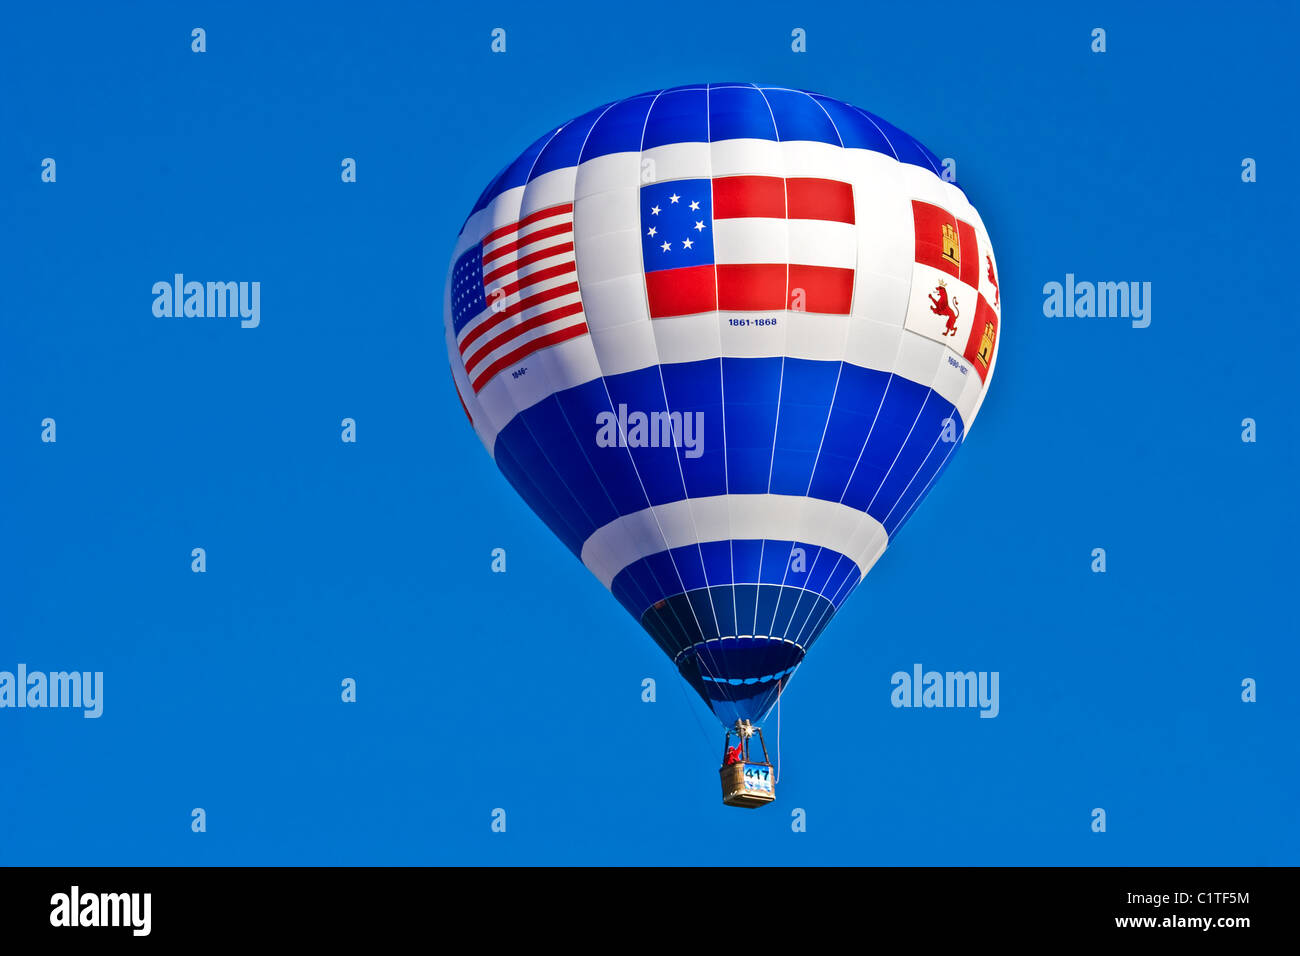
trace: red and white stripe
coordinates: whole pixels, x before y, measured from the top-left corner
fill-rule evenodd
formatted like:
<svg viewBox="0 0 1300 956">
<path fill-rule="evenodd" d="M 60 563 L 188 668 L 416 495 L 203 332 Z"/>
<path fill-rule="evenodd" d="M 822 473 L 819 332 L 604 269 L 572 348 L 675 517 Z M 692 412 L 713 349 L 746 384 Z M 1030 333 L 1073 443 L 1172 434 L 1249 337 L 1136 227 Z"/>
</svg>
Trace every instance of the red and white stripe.
<svg viewBox="0 0 1300 956">
<path fill-rule="evenodd" d="M 534 212 L 517 222 L 491 231 L 483 240 L 483 277 L 487 308 L 463 327 L 456 341 L 472 387 L 476 393 L 495 375 L 539 350 L 588 333 L 577 277 L 573 229 L 573 203 L 565 203 Z"/>
</svg>

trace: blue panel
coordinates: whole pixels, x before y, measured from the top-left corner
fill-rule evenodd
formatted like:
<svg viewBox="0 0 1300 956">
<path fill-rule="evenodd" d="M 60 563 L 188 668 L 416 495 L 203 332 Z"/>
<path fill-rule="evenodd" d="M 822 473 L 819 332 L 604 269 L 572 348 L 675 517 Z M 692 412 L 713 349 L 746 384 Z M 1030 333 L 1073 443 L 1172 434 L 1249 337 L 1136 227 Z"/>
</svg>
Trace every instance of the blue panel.
<svg viewBox="0 0 1300 956">
<path fill-rule="evenodd" d="M 714 262 L 713 245 L 712 182 L 708 179 L 685 179 L 645 185 L 640 188 L 640 219 L 643 260 L 646 273 L 710 264 Z M 694 228 L 698 222 L 705 224 L 703 229 Z"/>
<path fill-rule="evenodd" d="M 878 414 L 865 450 L 860 459 L 843 500 L 846 505 L 865 511 L 879 489 L 899 453 L 931 389 L 895 375 Z"/>
<path fill-rule="evenodd" d="M 599 479 L 602 490 L 600 497 L 611 502 L 611 510 L 615 517 L 641 510 L 648 506 L 648 500 L 641 487 L 631 456 L 625 448 L 606 448 L 597 446 L 595 441 L 598 416 L 611 414 L 613 410 L 603 380 L 595 381 L 556 393 L 556 399 L 566 421 L 576 436 L 585 440 L 583 446 L 592 469 Z M 529 421 L 539 413 L 535 407 L 522 414 Z M 513 429 L 518 418 L 506 430 Z M 498 446 L 503 438 L 498 437 Z"/>
<path fill-rule="evenodd" d="M 662 145 L 686 142 L 708 142 L 708 93 L 703 89 L 687 89 L 663 94 L 653 102 L 646 124 L 642 150 L 646 150 Z"/>
<path fill-rule="evenodd" d="M 886 373 L 844 363 L 840 381 L 809 495 L 831 501 L 839 501 L 845 490 L 873 426 L 887 390 L 892 392 L 895 386 L 892 382 L 906 381 Z"/>
<path fill-rule="evenodd" d="M 945 421 L 953 421 L 951 429 L 955 436 L 957 430 L 954 406 L 932 391 L 921 409 L 911 433 L 876 495 L 876 499 L 870 510 L 871 515 L 883 523 L 906 492 L 910 492 L 915 484 L 915 477 L 928 457 L 932 455 L 940 459 L 950 450 L 950 445 L 941 440 Z"/>
<path fill-rule="evenodd" d="M 648 93 L 615 103 L 598 118 L 593 127 L 580 156 L 580 161 L 621 152 L 640 152 L 643 134 L 648 111 L 655 94 Z"/>
<path fill-rule="evenodd" d="M 813 141 L 840 146 L 840 138 L 834 125 L 819 104 L 809 94 L 787 90 L 763 88 L 763 93 L 770 105 L 780 141 Z"/>
<path fill-rule="evenodd" d="M 868 113 L 829 97 L 814 96 L 818 103 L 826 112 L 832 120 L 843 143 L 846 148 L 864 148 L 883 153 L 892 157 L 896 155 L 893 146 L 873 121 L 873 117 Z"/>
<path fill-rule="evenodd" d="M 560 483 L 554 470 L 545 459 L 536 443 L 517 420 L 520 427 L 507 448 L 498 443 L 496 461 L 501 471 L 528 505 L 575 555 L 580 554 L 582 544 L 594 529 L 582 519 L 579 505 Z"/>
<path fill-rule="evenodd" d="M 550 171 L 576 166 L 581 152 L 593 125 L 607 107 L 602 106 L 585 114 L 562 127 L 541 151 L 528 179 L 534 179 Z"/>
<path fill-rule="evenodd" d="M 823 433 L 826 428 L 841 363 L 786 358 L 784 368 L 770 492 L 777 494 L 804 495 L 808 492 Z"/>
<path fill-rule="evenodd" d="M 698 413 L 704 427 L 696 447 L 683 449 L 680 459 L 688 496 L 694 498 L 715 496 L 726 492 L 726 451 L 723 439 L 722 373 L 720 359 L 712 359 L 698 362 L 661 365 L 664 386 L 670 407 L 684 413 Z"/>
<path fill-rule="evenodd" d="M 964 427 L 958 414 L 954 410 L 953 417 L 957 424 L 957 441 L 952 445 L 940 444 L 921 466 L 912 484 L 903 493 L 883 522 L 891 538 L 898 527 L 903 524 L 920 499 L 926 494 L 951 461 L 956 449 L 964 439 Z"/>
<path fill-rule="evenodd" d="M 654 428 L 651 418 L 655 413 L 666 413 L 667 409 L 659 367 L 652 366 L 648 368 L 604 378 L 614 410 L 625 407 L 627 420 L 626 433 L 622 437 L 626 442 L 640 480 L 651 503 L 655 505 L 684 499 L 685 491 L 677 448 L 670 442 L 664 445 L 662 431 Z M 608 454 L 614 454 L 618 449 L 601 449 Z"/>
<path fill-rule="evenodd" d="M 910 136 L 882 119 L 872 116 L 873 120 L 878 124 L 894 148 L 900 161 L 930 169 L 938 174 L 940 170 L 940 164 L 936 156 Z"/>
<path fill-rule="evenodd" d="M 734 582 L 755 582 L 759 581 L 760 563 L 764 542 L 755 540 L 736 540 L 731 542 L 731 556 L 732 562 L 730 580 Z"/>
<path fill-rule="evenodd" d="M 776 140 L 776 129 L 767 101 L 759 90 L 749 86 L 739 87 L 712 87 L 709 94 L 709 137 L 712 142 L 741 138 Z"/>
<path fill-rule="evenodd" d="M 782 362 L 782 358 L 739 359 L 726 357 L 722 361 L 724 379 L 723 390 L 727 452 L 727 489 L 731 494 L 753 494 L 766 493 L 772 464 L 772 452 L 775 433 Z"/>
</svg>

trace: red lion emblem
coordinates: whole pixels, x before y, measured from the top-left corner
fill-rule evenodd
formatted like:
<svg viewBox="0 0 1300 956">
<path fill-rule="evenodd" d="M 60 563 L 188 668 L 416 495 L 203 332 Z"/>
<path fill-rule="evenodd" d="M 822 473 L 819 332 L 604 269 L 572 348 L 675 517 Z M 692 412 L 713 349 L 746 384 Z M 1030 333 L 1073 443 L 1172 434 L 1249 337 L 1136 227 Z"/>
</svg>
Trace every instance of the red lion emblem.
<svg viewBox="0 0 1300 956">
<path fill-rule="evenodd" d="M 931 302 L 931 311 L 937 315 L 948 319 L 944 334 L 945 336 L 957 334 L 957 328 L 956 324 L 959 317 L 958 304 L 955 297 L 950 304 L 945 282 L 941 280 L 934 293 L 928 295 Z"/>
<path fill-rule="evenodd" d="M 986 255 L 986 259 L 988 267 L 987 276 L 989 280 L 995 289 L 995 306 L 999 305 L 1000 292 L 990 256 Z"/>
</svg>

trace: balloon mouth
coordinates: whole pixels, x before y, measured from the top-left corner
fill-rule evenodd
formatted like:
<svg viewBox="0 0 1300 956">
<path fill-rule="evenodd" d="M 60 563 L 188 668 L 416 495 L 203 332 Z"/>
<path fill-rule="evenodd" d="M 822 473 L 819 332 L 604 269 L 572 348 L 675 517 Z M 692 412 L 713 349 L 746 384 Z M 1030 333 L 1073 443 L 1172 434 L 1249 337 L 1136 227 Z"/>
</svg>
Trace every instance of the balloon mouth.
<svg viewBox="0 0 1300 956">
<path fill-rule="evenodd" d="M 774 705 L 783 688 L 804 658 L 807 649 L 788 639 L 775 636 L 739 635 L 713 638 L 697 643 L 679 652 L 676 661 L 679 671 L 724 725 L 730 727 L 739 719 L 760 723 Z"/>
</svg>

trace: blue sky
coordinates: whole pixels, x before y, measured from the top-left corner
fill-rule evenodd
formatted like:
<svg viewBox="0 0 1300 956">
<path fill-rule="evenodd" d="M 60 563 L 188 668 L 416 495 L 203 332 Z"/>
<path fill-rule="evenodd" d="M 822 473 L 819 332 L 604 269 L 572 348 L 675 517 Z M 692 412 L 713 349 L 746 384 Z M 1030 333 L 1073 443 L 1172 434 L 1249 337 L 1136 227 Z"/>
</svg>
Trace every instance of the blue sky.
<svg viewBox="0 0 1300 956">
<path fill-rule="evenodd" d="M 722 863 L 725 847 L 759 847 L 766 863 L 999 864 L 1295 864 L 1298 860 L 1295 576 L 1294 307 L 1293 12 L 1279 3 L 1229 18 L 1180 5 L 1094 5 L 1085 11 L 754 4 L 743 17 L 697 4 L 575 4 L 562 20 L 536 4 L 448 10 L 421 5 L 311 6 L 150 4 L 115 10 L 22 7 L 0 41 L 0 188 L 4 274 L 0 289 L 0 669 L 104 671 L 104 714 L 0 709 L 0 864 Z M 447 375 L 440 306 L 447 261 L 464 216 L 489 178 L 540 134 L 600 103 L 657 87 L 708 80 L 750 80 L 816 90 L 876 112 L 949 157 L 997 247 L 1005 323 L 996 378 L 967 446 L 822 637 L 782 701 L 779 802 L 753 814 L 721 806 L 716 773 L 721 732 L 648 637 L 514 495 L 466 424 Z M 262 325 L 155 319 L 150 286 L 175 274 L 262 281 Z M 890 707 L 891 673 L 925 668 L 1000 672 L 1000 715 Z M 1065 278 L 1152 282 L 1152 324 L 1044 317 L 1042 286 Z M 357 158 L 358 182 L 340 183 L 341 158 Z M 491 28 L 507 29 L 507 53 L 489 52 Z M 339 702 L 342 678 L 357 679 L 358 703 Z M 344 416 L 359 423 L 356 445 L 338 440 Z M 1107 53 L 1089 52 L 1092 28 L 1107 29 Z M 1241 182 L 1242 158 L 1258 160 L 1258 183 Z M 792 28 L 806 29 L 808 53 L 790 52 Z M 207 573 L 190 572 L 193 547 L 207 549 Z M 207 30 L 207 53 L 189 51 L 193 27 Z M 57 420 L 57 444 L 39 441 L 43 418 Z M 57 160 L 57 183 L 40 182 L 42 158 Z M 207 810 L 207 833 L 190 832 L 192 808 Z M 490 573 L 495 547 L 507 549 L 508 573 Z M 1090 831 L 1092 808 L 1106 808 L 1107 833 Z M 658 701 L 641 702 L 642 678 L 658 680 Z M 1240 701 L 1242 679 L 1258 681 L 1258 702 Z M 1107 549 L 1107 573 L 1089 571 L 1095 547 Z M 1244 417 L 1258 421 L 1258 442 L 1240 441 Z M 496 807 L 507 810 L 507 832 L 490 832 Z"/>
</svg>

